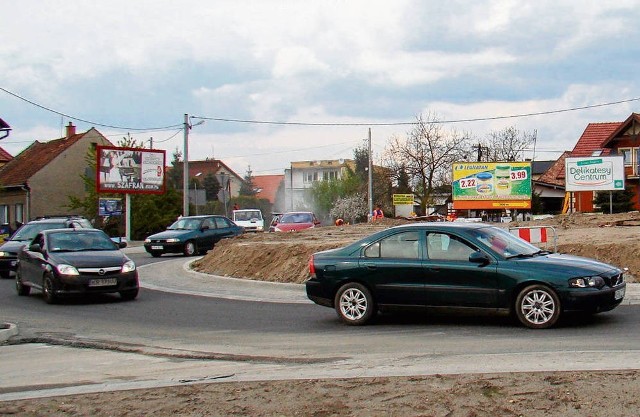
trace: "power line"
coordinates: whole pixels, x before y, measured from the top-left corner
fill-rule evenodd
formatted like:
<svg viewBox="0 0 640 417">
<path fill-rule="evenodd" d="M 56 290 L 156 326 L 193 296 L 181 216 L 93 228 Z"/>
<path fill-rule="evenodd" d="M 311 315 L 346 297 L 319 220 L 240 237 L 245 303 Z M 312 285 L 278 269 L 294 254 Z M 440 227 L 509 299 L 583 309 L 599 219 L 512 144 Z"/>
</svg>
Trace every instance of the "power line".
<svg viewBox="0 0 640 417">
<path fill-rule="evenodd" d="M 178 124 L 161 127 L 139 128 L 110 125 L 92 121 L 69 115 L 34 102 L 28 99 L 10 91 L 0 86 L 0 90 L 12 96 L 44 110 L 67 118 L 69 119 L 78 121 L 97 126 L 123 130 L 146 131 L 150 131 L 167 130 L 176 128 L 182 126 L 182 124 Z"/>
<path fill-rule="evenodd" d="M 390 126 L 415 125 L 421 123 L 416 121 L 410 122 L 374 122 L 364 123 L 360 122 L 356 123 L 350 122 L 341 123 L 333 122 L 327 122 L 323 123 L 317 122 L 288 122 L 261 120 L 238 119 L 198 116 L 190 116 L 196 119 L 235 123 L 256 124 L 281 125 L 310 126 Z M 430 123 L 437 124 L 464 123 L 469 122 L 488 121 L 517 118 L 563 113 L 594 108 L 609 106 L 637 101 L 639 101 L 640 97 L 627 99 L 611 102 L 546 111 L 516 114 L 512 115 L 459 119 L 430 121 Z"/>
</svg>

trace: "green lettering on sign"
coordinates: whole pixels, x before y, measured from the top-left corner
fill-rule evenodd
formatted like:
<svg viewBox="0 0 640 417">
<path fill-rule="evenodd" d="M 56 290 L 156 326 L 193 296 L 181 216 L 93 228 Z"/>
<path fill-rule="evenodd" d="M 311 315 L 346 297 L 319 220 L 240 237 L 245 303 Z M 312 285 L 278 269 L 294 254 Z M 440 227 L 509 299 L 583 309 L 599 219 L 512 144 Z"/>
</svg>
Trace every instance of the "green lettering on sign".
<svg viewBox="0 0 640 417">
<path fill-rule="evenodd" d="M 600 164 L 604 161 L 601 159 L 594 159 L 592 160 L 578 161 L 577 164 L 577 166 L 582 166 L 589 165 Z"/>
</svg>

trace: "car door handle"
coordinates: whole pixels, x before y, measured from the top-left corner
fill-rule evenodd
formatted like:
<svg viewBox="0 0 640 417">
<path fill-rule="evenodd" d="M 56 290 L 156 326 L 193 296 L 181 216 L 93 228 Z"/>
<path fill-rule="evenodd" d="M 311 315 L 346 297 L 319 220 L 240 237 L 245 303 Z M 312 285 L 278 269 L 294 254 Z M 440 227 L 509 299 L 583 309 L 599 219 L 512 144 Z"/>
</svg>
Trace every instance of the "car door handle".
<svg viewBox="0 0 640 417">
<path fill-rule="evenodd" d="M 377 266 L 375 264 L 371 263 L 365 263 L 364 265 L 367 269 L 372 270 L 378 269 L 377 268 Z"/>
<path fill-rule="evenodd" d="M 429 270 L 433 272 L 440 272 L 441 270 L 441 268 L 437 267 L 430 267 Z"/>
</svg>

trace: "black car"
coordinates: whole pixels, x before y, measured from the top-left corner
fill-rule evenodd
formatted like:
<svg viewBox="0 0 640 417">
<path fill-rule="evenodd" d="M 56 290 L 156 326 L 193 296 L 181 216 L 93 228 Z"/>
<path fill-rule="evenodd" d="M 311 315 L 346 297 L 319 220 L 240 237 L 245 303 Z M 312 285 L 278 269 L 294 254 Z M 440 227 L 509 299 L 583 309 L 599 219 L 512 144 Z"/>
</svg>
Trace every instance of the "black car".
<svg viewBox="0 0 640 417">
<path fill-rule="evenodd" d="M 32 240 L 42 230 L 62 228 L 94 228 L 86 218 L 78 216 L 55 216 L 53 217 L 43 217 L 35 219 L 23 225 L 9 238 L 0 246 L 0 277 L 5 278 L 10 278 L 11 273 L 16 271 L 17 257 L 18 253 L 23 246 Z"/>
<path fill-rule="evenodd" d="M 309 261 L 310 277 L 306 282 L 307 295 L 315 303 L 335 309 L 342 320 L 350 325 L 361 325 L 371 320 L 379 310 L 410 307 L 514 314 L 523 325 L 532 328 L 547 328 L 553 326 L 564 312 L 577 311 L 589 314 L 612 310 L 622 302 L 626 287 L 623 271 L 615 267 L 592 259 L 549 252 L 538 248 L 500 228 L 481 224 L 437 222 L 413 224 L 389 228 L 342 248 L 315 253 Z"/>
<path fill-rule="evenodd" d="M 137 297 L 139 289 L 138 275 L 135 263 L 124 254 L 120 249 L 103 231 L 95 229 L 52 229 L 39 232 L 29 244 L 23 247 L 18 256 L 18 265 L 16 273 L 16 289 L 19 295 L 28 296 L 32 288 L 42 291 L 44 300 L 48 303 L 54 303 L 64 296 L 97 293 L 119 293 L 123 300 L 132 300 Z"/>
<path fill-rule="evenodd" d="M 191 256 L 204 253 L 213 248 L 216 243 L 224 238 L 228 238 L 240 235 L 244 233 L 244 228 L 237 225 L 227 217 L 219 215 L 201 215 L 199 216 L 193 216 L 181 217 L 164 231 L 150 236 L 146 238 L 144 244 L 145 250 L 153 256 L 158 257 L 166 253 L 182 253 L 186 256 Z"/>
</svg>

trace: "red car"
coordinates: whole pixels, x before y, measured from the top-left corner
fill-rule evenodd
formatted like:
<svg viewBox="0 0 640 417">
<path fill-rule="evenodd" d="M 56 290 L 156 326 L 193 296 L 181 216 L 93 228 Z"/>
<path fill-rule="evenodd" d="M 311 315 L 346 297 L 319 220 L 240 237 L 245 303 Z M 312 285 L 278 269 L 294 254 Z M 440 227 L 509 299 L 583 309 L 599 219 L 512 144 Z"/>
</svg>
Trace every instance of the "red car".
<svg viewBox="0 0 640 417">
<path fill-rule="evenodd" d="M 281 216 L 274 228 L 275 232 L 291 232 L 311 228 L 318 226 L 320 222 L 312 212 L 288 212 Z"/>
</svg>

